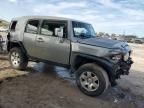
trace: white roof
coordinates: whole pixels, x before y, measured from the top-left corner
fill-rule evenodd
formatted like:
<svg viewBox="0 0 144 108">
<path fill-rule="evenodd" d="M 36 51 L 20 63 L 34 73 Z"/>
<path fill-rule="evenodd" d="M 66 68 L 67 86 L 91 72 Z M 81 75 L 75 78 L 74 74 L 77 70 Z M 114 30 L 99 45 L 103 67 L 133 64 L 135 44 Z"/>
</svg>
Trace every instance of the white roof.
<svg viewBox="0 0 144 108">
<path fill-rule="evenodd" d="M 22 20 L 26 19 L 24 20 L 31 19 L 51 19 L 60 20 L 73 21 L 83 22 L 83 21 L 76 20 L 69 18 L 60 17 L 50 16 L 24 16 L 15 18 L 11 19 L 14 20 L 24 19 Z M 84 23 L 85 23 L 86 22 L 84 22 Z"/>
</svg>

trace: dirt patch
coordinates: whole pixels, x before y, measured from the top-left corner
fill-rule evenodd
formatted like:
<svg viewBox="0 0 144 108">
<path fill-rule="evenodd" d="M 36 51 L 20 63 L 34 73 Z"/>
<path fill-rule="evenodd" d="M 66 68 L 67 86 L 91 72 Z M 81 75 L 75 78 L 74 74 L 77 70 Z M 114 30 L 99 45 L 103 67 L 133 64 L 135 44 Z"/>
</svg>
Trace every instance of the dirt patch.
<svg viewBox="0 0 144 108">
<path fill-rule="evenodd" d="M 68 81 L 58 77 L 53 72 L 49 72 L 47 73 L 32 73 L 27 76 L 16 77 L 16 78 L 8 80 L 7 79 L 3 81 L 3 82 L 0 86 L 0 102 L 2 107 L 5 108 L 18 108 L 20 107 L 25 108 L 23 107 L 30 108 L 46 108 L 44 107 L 53 108 L 87 108 L 89 107 L 94 108 L 97 106 L 107 108 L 123 108 L 121 107 L 130 108 L 136 108 L 137 106 L 137 101 L 134 96 L 130 93 L 129 92 L 131 91 L 122 90 L 121 88 L 117 87 L 109 89 L 108 91 L 99 97 L 95 98 L 89 97 L 80 92 L 76 86 L 72 83 L 68 82 Z M 141 101 L 140 97 L 138 100 Z"/>
</svg>

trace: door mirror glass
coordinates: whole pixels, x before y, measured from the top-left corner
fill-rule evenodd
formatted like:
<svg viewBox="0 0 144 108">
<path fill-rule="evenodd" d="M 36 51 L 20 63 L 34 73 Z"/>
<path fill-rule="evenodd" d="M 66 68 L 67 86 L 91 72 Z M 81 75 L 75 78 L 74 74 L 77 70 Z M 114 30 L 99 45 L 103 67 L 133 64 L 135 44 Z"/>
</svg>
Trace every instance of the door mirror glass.
<svg viewBox="0 0 144 108">
<path fill-rule="evenodd" d="M 64 27 L 59 27 L 61 28 L 55 28 L 55 35 L 59 37 L 63 38 L 63 31 Z"/>
</svg>

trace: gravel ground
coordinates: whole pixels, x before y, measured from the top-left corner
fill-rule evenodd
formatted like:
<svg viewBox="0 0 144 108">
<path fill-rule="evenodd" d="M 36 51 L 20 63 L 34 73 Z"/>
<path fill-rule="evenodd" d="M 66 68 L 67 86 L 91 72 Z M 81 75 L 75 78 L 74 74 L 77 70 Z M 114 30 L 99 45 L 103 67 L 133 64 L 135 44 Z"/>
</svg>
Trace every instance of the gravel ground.
<svg viewBox="0 0 144 108">
<path fill-rule="evenodd" d="M 128 108 L 144 108 L 144 73 L 143 69 L 144 63 L 143 57 L 144 59 L 144 45 L 137 45 L 133 44 L 131 45 L 134 51 L 133 56 L 135 62 L 132 68 L 130 75 L 122 77 L 122 79 L 118 80 L 118 86 L 117 86 L 113 88 L 109 88 L 107 92 L 106 92 L 102 95 L 98 97 L 90 97 L 85 95 L 79 91 L 74 82 L 74 79 L 70 77 L 67 70 L 63 68 L 59 67 L 50 66 L 46 64 L 42 63 L 36 63 L 30 62 L 28 67 L 26 71 L 18 71 L 11 68 L 7 59 L 7 56 L 1 55 L 0 56 L 0 108 L 97 108 L 95 107 L 102 108 L 123 108 L 121 107 Z"/>
</svg>

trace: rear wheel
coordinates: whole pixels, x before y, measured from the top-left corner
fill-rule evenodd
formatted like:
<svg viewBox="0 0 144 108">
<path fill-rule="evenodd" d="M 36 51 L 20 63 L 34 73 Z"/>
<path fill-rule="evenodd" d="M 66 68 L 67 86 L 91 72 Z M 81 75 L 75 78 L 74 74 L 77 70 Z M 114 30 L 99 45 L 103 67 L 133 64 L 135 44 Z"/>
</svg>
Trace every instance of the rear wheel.
<svg viewBox="0 0 144 108">
<path fill-rule="evenodd" d="M 109 79 L 107 74 L 106 71 L 99 66 L 95 64 L 89 63 L 90 64 L 86 64 L 80 67 L 76 73 L 76 82 L 80 90 L 87 95 L 92 96 L 98 96 L 100 95 L 108 88 L 109 84 Z"/>
<path fill-rule="evenodd" d="M 23 70 L 26 69 L 28 62 L 28 57 L 24 54 L 20 48 L 14 47 L 16 48 L 12 48 L 10 51 L 9 56 L 9 60 L 12 67 L 19 70 Z"/>
</svg>

